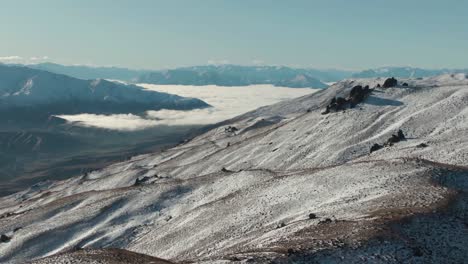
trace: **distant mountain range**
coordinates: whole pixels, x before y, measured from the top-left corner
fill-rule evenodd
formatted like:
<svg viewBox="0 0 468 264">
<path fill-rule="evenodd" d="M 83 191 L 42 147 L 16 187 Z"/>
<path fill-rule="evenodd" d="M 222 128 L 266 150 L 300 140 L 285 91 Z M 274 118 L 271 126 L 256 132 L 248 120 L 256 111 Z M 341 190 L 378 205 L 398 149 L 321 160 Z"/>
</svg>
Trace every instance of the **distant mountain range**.
<svg viewBox="0 0 468 264">
<path fill-rule="evenodd" d="M 120 84 L 100 79 L 94 80 L 82 80 L 63 75 L 25 67 L 0 65 L 0 117 L 9 120 L 42 119 L 54 114 L 67 114 L 90 113 L 101 114 L 124 113 L 139 113 L 147 110 L 170 109 L 182 110 L 209 107 L 209 105 L 199 99 L 182 97 L 175 95 L 146 90 L 137 86 Z"/>
<path fill-rule="evenodd" d="M 60 74 L 64 74 L 76 78 L 88 80 L 91 79 L 112 79 L 119 80 L 127 82 L 135 82 L 141 75 L 151 72 L 147 70 L 137 70 L 125 68 L 117 67 L 95 67 L 80 65 L 64 65 L 53 63 L 42 63 L 38 64 L 33 64 L 27 65 L 27 67 L 51 72 Z"/>
<path fill-rule="evenodd" d="M 175 84 L 186 85 L 210 85 L 233 86 L 243 86 L 253 84 L 272 84 L 277 86 L 292 87 L 292 88 L 301 87 L 325 88 L 328 86 L 323 82 L 335 82 L 351 76 L 352 72 L 339 70 L 325 70 L 293 68 L 281 66 L 250 66 L 228 65 L 212 65 L 187 67 L 165 70 L 137 70 L 115 67 L 98 67 L 67 65 L 63 65 L 52 63 L 40 63 L 40 64 L 25 65 L 31 68 L 62 74 L 81 79 L 109 79 L 120 80 L 131 83 Z"/>
<path fill-rule="evenodd" d="M 68 65 L 63 65 L 52 63 L 42 63 L 25 66 L 32 68 L 70 76 L 76 78 L 88 80 L 93 79 L 103 79 L 120 80 L 129 83 L 140 83 L 186 85 L 209 85 L 232 86 L 242 86 L 254 84 L 271 84 L 277 86 L 296 88 L 310 87 L 315 88 L 326 88 L 328 83 L 350 78 L 368 78 L 385 77 L 414 78 L 434 76 L 449 73 L 455 73 L 468 72 L 468 69 L 427 69 L 411 67 L 384 67 L 359 71 L 350 71 L 330 69 L 323 70 L 304 68 L 294 68 L 282 66 L 251 66 L 229 65 L 213 65 L 186 67 L 164 70 L 138 70 L 115 67 L 99 67 Z"/>
<path fill-rule="evenodd" d="M 221 65 L 217 66 L 209 65 L 207 66 L 197 66 L 147 73 L 140 76 L 137 81 L 141 83 L 164 84 L 193 85 L 209 85 L 232 86 L 241 86 L 257 84 L 271 84 L 277 86 L 296 88 L 303 88 L 307 87 L 316 88 L 325 88 L 328 86 L 319 79 L 336 80 L 342 77 L 340 73 L 322 72 L 315 70 L 300 69 L 278 66 L 255 66 Z"/>
<path fill-rule="evenodd" d="M 365 78 L 388 77 L 411 78 L 419 78 L 424 77 L 435 76 L 444 74 L 449 73 L 463 73 L 468 72 L 468 69 L 427 69 L 408 67 L 382 67 L 380 68 L 366 70 L 356 73 L 355 73 L 350 77 L 355 78 Z"/>
</svg>

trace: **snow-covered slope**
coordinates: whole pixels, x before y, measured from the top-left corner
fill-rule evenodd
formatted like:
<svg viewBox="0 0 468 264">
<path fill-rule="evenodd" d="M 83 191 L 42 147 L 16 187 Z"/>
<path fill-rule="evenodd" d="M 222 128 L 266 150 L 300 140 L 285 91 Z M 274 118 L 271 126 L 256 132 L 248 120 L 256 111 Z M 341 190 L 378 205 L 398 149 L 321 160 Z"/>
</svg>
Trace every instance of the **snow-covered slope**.
<svg viewBox="0 0 468 264">
<path fill-rule="evenodd" d="M 209 106 L 201 100 L 191 98 L 186 98 L 175 95 L 146 90 L 136 86 L 119 84 L 103 80 L 82 80 L 54 73 L 22 67 L 0 65 L 0 109 L 3 113 L 6 109 L 17 108 L 38 109 L 54 114 L 81 113 L 124 113 L 166 108 L 171 109 L 191 109 Z"/>
<path fill-rule="evenodd" d="M 161 153 L 139 156 L 104 169 L 61 182 L 46 182 L 0 200 L 0 233 L 12 239 L 0 244 L 0 262 L 15 263 L 56 254 L 52 259 L 64 261 L 76 255 L 76 248 L 120 248 L 177 262 L 214 263 L 246 262 L 261 263 L 439 263 L 462 263 L 468 258 L 467 214 L 468 166 L 468 78 L 463 73 L 417 80 L 411 79 L 399 80 L 409 85 L 390 88 L 376 88 L 368 98 L 354 108 L 325 115 L 321 114 L 333 96 L 347 96 L 351 88 L 358 84 L 374 87 L 385 79 L 364 79 L 343 81 L 323 91 L 262 108 L 227 121 L 186 143 Z M 384 143 L 401 128 L 407 139 L 370 153 L 371 145 Z"/>
</svg>

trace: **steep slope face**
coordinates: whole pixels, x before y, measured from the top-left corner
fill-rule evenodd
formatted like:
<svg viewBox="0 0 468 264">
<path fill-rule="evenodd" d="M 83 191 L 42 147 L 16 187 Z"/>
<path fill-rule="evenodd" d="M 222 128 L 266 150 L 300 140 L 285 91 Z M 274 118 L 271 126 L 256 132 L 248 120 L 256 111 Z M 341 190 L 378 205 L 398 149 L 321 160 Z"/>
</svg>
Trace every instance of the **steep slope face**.
<svg viewBox="0 0 468 264">
<path fill-rule="evenodd" d="M 7 120 L 15 117 L 29 119 L 33 119 L 40 113 L 49 116 L 53 114 L 98 113 L 120 113 L 139 112 L 151 109 L 191 109 L 209 106 L 201 100 L 145 90 L 135 86 L 119 84 L 102 80 L 91 80 L 87 81 L 24 67 L 6 66 L 0 64 L 0 115 Z"/>
<path fill-rule="evenodd" d="M 461 263 L 468 258 L 466 233 L 468 198 L 468 78 L 462 73 L 419 80 L 407 79 L 408 86 L 377 88 L 362 102 L 354 108 L 322 115 L 323 110 L 334 96 L 346 97 L 354 86 L 383 84 L 384 79 L 343 81 L 325 90 L 290 101 L 268 106 L 227 121 L 182 145 L 160 153 L 135 157 L 128 161 L 66 181 L 45 183 L 0 200 L 0 231 L 11 240 L 0 244 L 0 261 L 14 263 L 80 248 L 121 248 L 178 262 L 213 263 L 227 263 L 241 260 L 259 263 L 360 263 L 364 262 L 383 263 Z M 401 129 L 406 138 L 370 153 L 371 145 L 384 143 Z"/>
</svg>

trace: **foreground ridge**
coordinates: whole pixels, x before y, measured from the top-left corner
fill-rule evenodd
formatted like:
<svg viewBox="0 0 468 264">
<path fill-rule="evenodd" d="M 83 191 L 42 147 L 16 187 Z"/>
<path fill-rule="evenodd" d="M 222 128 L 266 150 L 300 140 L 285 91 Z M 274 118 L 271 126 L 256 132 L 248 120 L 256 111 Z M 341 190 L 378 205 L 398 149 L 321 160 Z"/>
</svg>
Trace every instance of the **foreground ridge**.
<svg viewBox="0 0 468 264">
<path fill-rule="evenodd" d="M 360 79 L 343 81 L 317 93 L 262 108 L 216 125 L 206 132 L 185 143 L 164 152 L 134 157 L 130 160 L 65 181 L 44 183 L 0 200 L 0 232 L 10 239 L 0 244 L 0 262 L 19 263 L 48 256 L 57 261 L 89 254 L 106 255 L 112 247 L 147 255 L 140 258 L 153 256 L 177 263 L 234 263 L 238 262 L 267 263 L 406 263 L 462 263 L 468 256 L 467 215 L 468 165 L 468 78 L 463 73 L 420 79 L 400 79 L 394 87 L 379 87 L 386 79 Z M 328 107 L 334 111 L 322 114 L 333 98 L 351 98 L 354 107 Z M 354 101 L 350 93 L 355 86 L 365 87 L 365 95 Z M 372 146 L 386 142 L 380 149 L 371 152 Z"/>
</svg>

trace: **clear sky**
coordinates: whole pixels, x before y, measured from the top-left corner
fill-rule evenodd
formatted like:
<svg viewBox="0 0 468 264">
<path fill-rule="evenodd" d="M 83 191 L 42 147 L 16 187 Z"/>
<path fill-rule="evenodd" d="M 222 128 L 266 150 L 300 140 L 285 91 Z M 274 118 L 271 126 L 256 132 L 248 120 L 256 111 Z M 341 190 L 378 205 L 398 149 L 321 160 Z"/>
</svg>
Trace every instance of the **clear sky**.
<svg viewBox="0 0 468 264">
<path fill-rule="evenodd" d="M 454 68 L 468 68 L 468 0 L 460 0 L 277 0 L 101 0 L 0 0 L 0 60 L 13 61 L 18 56 L 25 61 L 51 61 L 68 64 L 110 65 L 153 69 L 214 63 L 253 64 L 257 63 L 306 67 L 354 69 L 394 65 L 415 66 L 431 68 L 447 67 Z"/>
</svg>

